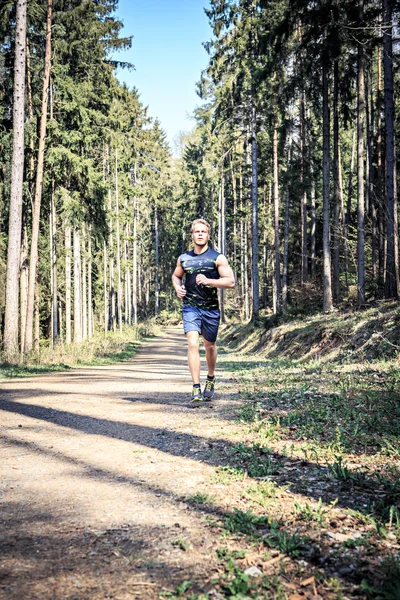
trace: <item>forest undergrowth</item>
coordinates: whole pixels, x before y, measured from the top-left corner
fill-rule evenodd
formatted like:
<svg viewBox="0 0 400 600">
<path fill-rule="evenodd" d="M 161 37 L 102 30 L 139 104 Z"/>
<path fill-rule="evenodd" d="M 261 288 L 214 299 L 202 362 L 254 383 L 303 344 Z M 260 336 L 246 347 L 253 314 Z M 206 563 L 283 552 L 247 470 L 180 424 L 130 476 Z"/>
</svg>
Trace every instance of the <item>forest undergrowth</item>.
<svg viewBox="0 0 400 600">
<path fill-rule="evenodd" d="M 355 598 L 393 600 L 400 599 L 400 376 L 399 351 L 395 341 L 400 339 L 398 306 L 392 304 L 356 313 L 321 315 L 280 324 L 275 328 L 231 325 L 224 330 L 225 347 L 221 350 L 220 363 L 226 371 L 231 372 L 239 390 L 238 407 L 225 416 L 236 422 L 235 443 L 215 451 L 219 466 L 206 486 L 187 500 L 203 511 L 203 517 L 221 541 L 216 549 L 219 566 L 212 591 L 199 595 L 191 591 L 191 581 L 187 580 L 173 593 L 166 593 L 171 598 L 185 597 L 191 600 L 264 598 L 292 600 L 315 600 Z"/>
<path fill-rule="evenodd" d="M 66 344 L 61 342 L 52 347 L 48 344 L 41 346 L 24 359 L 20 364 L 12 364 L 5 362 L 0 362 L 0 378 L 6 378 L 21 377 L 57 371 L 64 371 L 74 367 L 110 364 L 116 364 L 132 358 L 138 350 L 141 341 L 145 338 L 160 334 L 162 328 L 153 319 L 135 326 L 125 326 L 122 333 L 109 331 L 106 335 L 99 333 L 81 343 Z"/>
</svg>

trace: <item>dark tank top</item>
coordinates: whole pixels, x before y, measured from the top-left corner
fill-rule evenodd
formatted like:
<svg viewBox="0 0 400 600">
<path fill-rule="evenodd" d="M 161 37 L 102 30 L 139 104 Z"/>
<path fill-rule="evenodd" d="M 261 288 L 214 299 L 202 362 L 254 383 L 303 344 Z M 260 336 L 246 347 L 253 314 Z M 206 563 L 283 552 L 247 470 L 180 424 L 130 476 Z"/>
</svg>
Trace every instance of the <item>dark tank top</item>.
<svg viewBox="0 0 400 600">
<path fill-rule="evenodd" d="M 200 308 L 213 309 L 219 309 L 217 288 L 196 284 L 196 276 L 203 273 L 207 278 L 214 279 L 220 278 L 216 264 L 217 258 L 221 254 L 209 247 L 203 254 L 196 254 L 193 249 L 185 253 L 180 256 L 180 263 L 184 272 L 184 283 L 187 293 L 183 299 L 183 303 L 192 305 Z"/>
</svg>

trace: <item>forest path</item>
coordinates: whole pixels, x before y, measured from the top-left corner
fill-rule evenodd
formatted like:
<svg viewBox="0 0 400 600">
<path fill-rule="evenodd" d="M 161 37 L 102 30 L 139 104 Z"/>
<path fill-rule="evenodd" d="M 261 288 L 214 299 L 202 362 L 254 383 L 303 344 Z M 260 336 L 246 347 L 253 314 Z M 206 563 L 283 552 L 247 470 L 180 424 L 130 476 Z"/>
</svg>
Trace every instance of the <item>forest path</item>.
<svg viewBox="0 0 400 600">
<path fill-rule="evenodd" d="M 186 362 L 186 342 L 181 329 L 167 329 L 162 337 L 147 341 L 131 361 L 118 365 L 87 368 L 9 381 L 0 387 L 0 598 L 40 599 L 157 598 L 161 589 L 172 589 L 187 577 L 194 578 L 200 586 L 212 576 L 214 551 L 210 529 L 201 518 L 202 512 L 186 502 L 188 496 L 206 491 L 215 460 L 212 448 L 224 443 L 235 426 L 229 419 L 229 407 L 235 400 L 225 378 L 218 374 L 218 392 L 212 404 L 193 410 L 189 403 L 191 384 Z"/>
</svg>

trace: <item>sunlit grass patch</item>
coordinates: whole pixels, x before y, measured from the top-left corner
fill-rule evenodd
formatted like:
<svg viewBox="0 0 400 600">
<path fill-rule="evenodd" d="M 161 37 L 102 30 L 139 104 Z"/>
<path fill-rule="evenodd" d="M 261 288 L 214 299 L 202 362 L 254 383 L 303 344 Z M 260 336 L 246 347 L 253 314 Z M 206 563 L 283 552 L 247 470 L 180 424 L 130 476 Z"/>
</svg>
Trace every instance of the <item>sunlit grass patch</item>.
<svg viewBox="0 0 400 600">
<path fill-rule="evenodd" d="M 264 509 L 268 509 L 277 504 L 277 499 L 281 498 L 289 488 L 289 485 L 283 486 L 279 486 L 273 481 L 269 479 L 265 480 L 257 481 L 244 491 L 243 496 L 249 500 L 253 505 L 258 506 Z"/>
<path fill-rule="evenodd" d="M 143 338 L 156 334 L 160 329 L 158 325 L 150 324 L 140 324 L 135 327 L 125 327 L 122 334 L 110 332 L 106 335 L 97 334 L 79 344 L 75 343 L 67 344 L 60 342 L 52 347 L 48 345 L 42 346 L 25 358 L 23 364 L 0 364 L 0 377 L 22 377 L 51 372 L 64 371 L 77 366 L 95 366 L 109 364 L 117 364 L 131 359 L 136 353 Z"/>
<path fill-rule="evenodd" d="M 236 467 L 226 466 L 216 467 L 213 474 L 210 479 L 211 483 L 224 484 L 230 484 L 230 483 L 243 481 L 246 477 L 246 473 L 243 469 Z"/>
<path fill-rule="evenodd" d="M 331 503 L 329 507 L 325 506 L 320 497 L 318 503 L 314 504 L 294 502 L 294 511 L 297 517 L 305 521 L 318 523 L 321 525 L 325 525 L 329 514 L 332 507 L 336 505 L 337 499 Z"/>
<path fill-rule="evenodd" d="M 196 492 L 194 494 L 187 496 L 186 500 L 189 505 L 196 506 L 207 505 L 211 506 L 215 503 L 216 499 L 215 496 L 207 493 Z"/>
</svg>

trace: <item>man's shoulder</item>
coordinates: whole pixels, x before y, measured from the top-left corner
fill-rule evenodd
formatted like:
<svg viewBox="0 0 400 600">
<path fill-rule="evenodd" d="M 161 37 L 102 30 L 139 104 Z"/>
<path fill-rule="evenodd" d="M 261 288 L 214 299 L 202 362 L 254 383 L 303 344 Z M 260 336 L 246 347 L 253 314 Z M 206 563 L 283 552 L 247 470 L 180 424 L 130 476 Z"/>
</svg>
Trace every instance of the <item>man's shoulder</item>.
<svg viewBox="0 0 400 600">
<path fill-rule="evenodd" d="M 220 252 L 210 247 L 209 247 L 207 251 L 208 256 L 213 259 L 216 260 L 221 254 Z"/>
<path fill-rule="evenodd" d="M 179 256 L 179 260 L 182 264 L 182 261 L 186 260 L 189 258 L 193 258 L 194 254 L 193 250 L 189 250 L 183 253 Z"/>
</svg>

